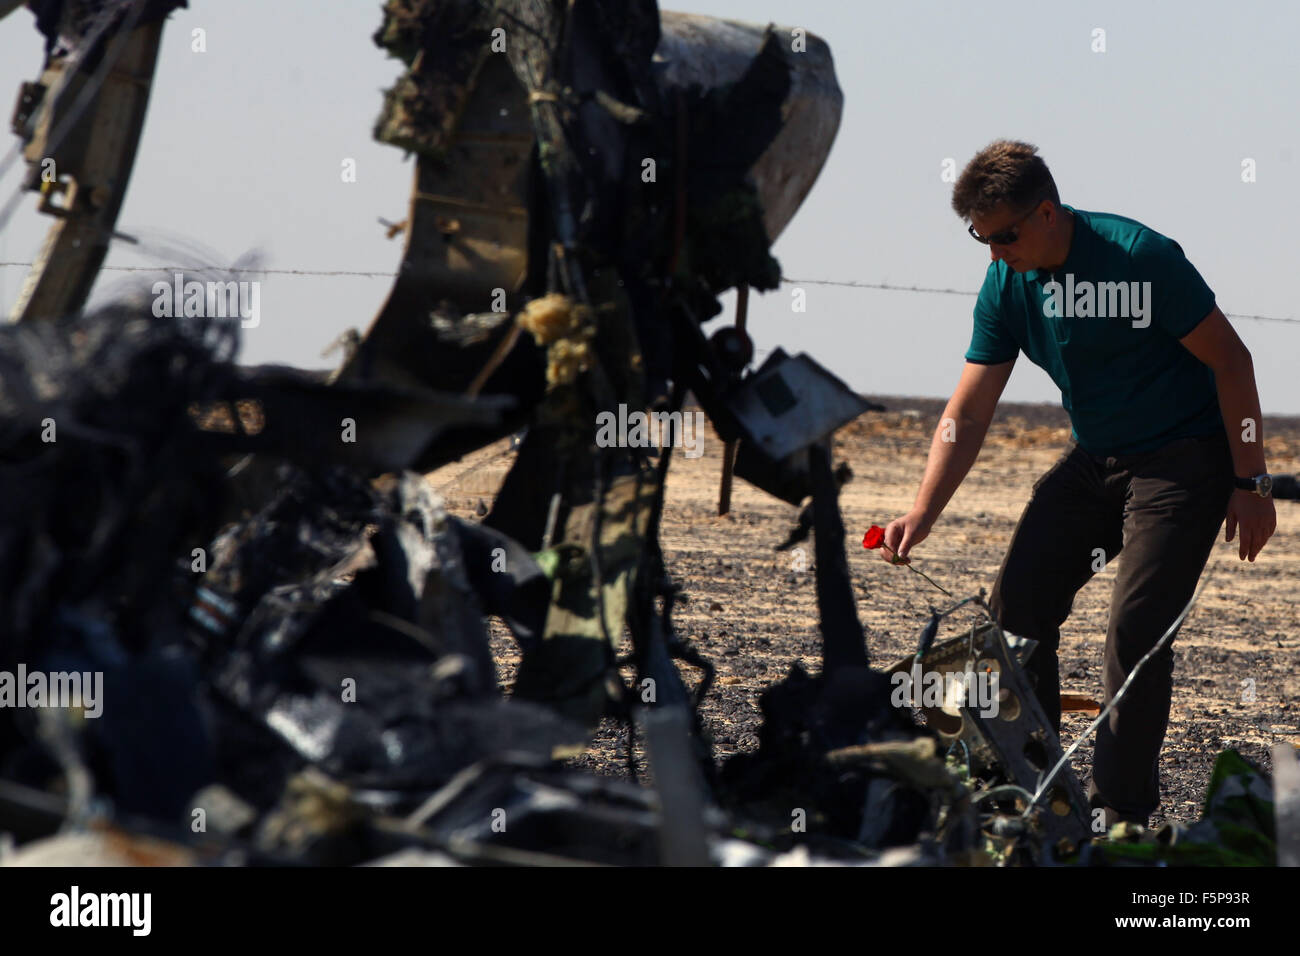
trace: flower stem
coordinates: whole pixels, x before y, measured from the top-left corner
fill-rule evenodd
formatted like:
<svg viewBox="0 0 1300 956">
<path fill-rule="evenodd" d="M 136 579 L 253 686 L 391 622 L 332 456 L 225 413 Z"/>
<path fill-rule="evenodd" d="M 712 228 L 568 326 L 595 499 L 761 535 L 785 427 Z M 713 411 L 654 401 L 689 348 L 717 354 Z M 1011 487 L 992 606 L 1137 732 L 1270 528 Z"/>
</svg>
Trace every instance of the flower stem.
<svg viewBox="0 0 1300 956">
<path fill-rule="evenodd" d="M 881 545 L 892 554 L 891 563 L 896 564 L 901 564 L 921 576 L 934 587 L 946 595 L 952 597 L 951 593 L 933 581 L 930 577 L 908 563 L 899 560 L 898 555 L 885 545 Z"/>
</svg>

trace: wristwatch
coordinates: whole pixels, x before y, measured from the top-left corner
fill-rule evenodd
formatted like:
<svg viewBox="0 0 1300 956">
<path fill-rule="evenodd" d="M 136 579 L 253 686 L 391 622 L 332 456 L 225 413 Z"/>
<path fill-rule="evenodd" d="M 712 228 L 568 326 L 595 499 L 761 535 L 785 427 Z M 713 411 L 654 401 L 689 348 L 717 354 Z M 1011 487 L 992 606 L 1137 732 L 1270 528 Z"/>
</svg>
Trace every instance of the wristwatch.
<svg viewBox="0 0 1300 956">
<path fill-rule="evenodd" d="M 1234 477 L 1234 484 L 1236 488 L 1251 491 L 1263 498 L 1270 497 L 1273 481 L 1269 474 L 1265 473 L 1250 478 Z"/>
</svg>

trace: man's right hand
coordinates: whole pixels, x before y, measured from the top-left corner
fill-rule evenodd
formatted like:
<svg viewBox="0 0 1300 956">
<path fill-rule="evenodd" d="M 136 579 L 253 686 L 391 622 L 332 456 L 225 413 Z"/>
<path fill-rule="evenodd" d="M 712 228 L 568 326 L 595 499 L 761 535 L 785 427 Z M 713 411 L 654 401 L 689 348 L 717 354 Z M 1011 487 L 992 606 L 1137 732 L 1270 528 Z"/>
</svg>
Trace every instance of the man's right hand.
<svg viewBox="0 0 1300 956">
<path fill-rule="evenodd" d="M 908 556 L 911 547 L 923 541 L 928 535 L 932 526 L 919 511 L 914 510 L 890 523 L 884 528 L 884 546 L 880 549 L 883 560 L 892 563 L 909 563 Z"/>
</svg>

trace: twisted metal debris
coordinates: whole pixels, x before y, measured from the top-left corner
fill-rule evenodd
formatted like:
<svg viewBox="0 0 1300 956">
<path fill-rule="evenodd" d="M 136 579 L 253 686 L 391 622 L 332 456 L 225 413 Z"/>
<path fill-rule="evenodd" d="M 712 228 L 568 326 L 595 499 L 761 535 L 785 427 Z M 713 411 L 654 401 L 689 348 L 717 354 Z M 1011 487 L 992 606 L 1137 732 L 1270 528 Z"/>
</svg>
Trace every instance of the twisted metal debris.
<svg viewBox="0 0 1300 956">
<path fill-rule="evenodd" d="M 0 709 L 0 828 L 16 837 L 16 862 L 142 861 L 197 864 L 767 864 L 829 860 L 883 865 L 980 862 L 990 836 L 1018 861 L 1054 863 L 1087 841 L 1068 769 L 1048 815 L 1018 817 L 1005 804 L 1026 791 L 1022 737 L 1054 756 L 1060 749 L 1018 678 L 1019 658 L 995 625 L 955 640 L 995 660 L 1023 707 L 1021 721 L 986 723 L 966 711 L 952 734 L 890 705 L 888 675 L 872 667 L 849 583 L 831 435 L 869 407 L 810 357 L 774 351 L 758 370 L 744 329 L 702 334 L 726 288 L 775 288 L 780 269 L 768 250 L 813 184 L 834 138 L 842 102 L 826 43 L 808 34 L 796 53 L 788 31 L 664 12 L 652 1 L 389 0 L 375 40 L 409 67 L 385 97 L 375 136 L 417 154 L 402 264 L 387 302 L 332 375 L 235 364 L 237 321 L 152 317 L 142 296 L 87 314 L 83 302 L 115 231 L 165 16 L 178 2 L 37 3 L 48 59 L 40 81 L 25 86 L 15 124 L 31 168 L 58 152 L 57 183 L 28 177 L 46 209 L 63 197 L 51 238 L 0 340 L 0 668 L 103 673 L 103 717 L 72 708 Z M 658 543 L 672 441 L 659 455 L 596 443 L 592 422 L 618 406 L 680 413 L 689 391 L 726 442 L 739 442 L 736 475 L 804 510 L 802 534 L 814 531 L 823 670 L 792 673 L 764 694 L 760 750 L 717 767 L 697 709 L 713 670 L 672 626 L 677 589 Z M 526 428 L 491 510 L 477 523 L 447 514 L 423 473 Z M 643 731 L 655 787 L 584 775 L 563 764 L 607 715 Z M 502 696 L 483 620 L 504 620 L 523 653 L 513 694 Z M 82 96 L 89 71 L 115 62 L 137 82 Z M 791 805 L 809 809 L 806 828 L 790 828 Z M 924 657 L 937 635 L 939 614 L 922 635 Z M 702 673 L 691 692 L 678 664 Z M 966 767 L 942 753 L 962 744 Z"/>
</svg>

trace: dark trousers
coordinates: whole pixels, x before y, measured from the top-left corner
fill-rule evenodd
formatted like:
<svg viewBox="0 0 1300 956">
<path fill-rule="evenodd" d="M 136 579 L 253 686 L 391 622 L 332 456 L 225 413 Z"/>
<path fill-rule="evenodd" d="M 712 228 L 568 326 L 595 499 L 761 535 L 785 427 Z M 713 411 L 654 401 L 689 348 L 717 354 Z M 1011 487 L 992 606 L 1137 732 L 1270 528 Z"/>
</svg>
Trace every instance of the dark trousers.
<svg viewBox="0 0 1300 956">
<path fill-rule="evenodd" d="M 1192 596 L 1223 521 L 1232 489 L 1233 464 L 1225 432 L 1209 436 L 1176 440 L 1152 452 L 1114 457 L 1092 456 L 1073 441 L 1062 456 L 1037 482 L 1016 528 L 993 589 L 989 604 L 1003 629 L 1040 642 L 1027 664 L 1041 705 L 1058 733 L 1060 724 L 1059 629 L 1071 611 L 1075 594 L 1103 564 L 1120 555 L 1111 603 L 1104 657 L 1104 702 L 1109 703 L 1136 663 L 1158 642 Z M 1173 667 L 1172 640 L 1146 663 L 1116 708 L 1097 730 L 1089 797 L 1093 805 L 1111 807 L 1118 815 L 1143 821 L 1159 807 L 1158 760 L 1169 716 Z"/>
</svg>

